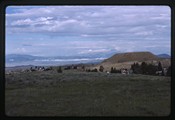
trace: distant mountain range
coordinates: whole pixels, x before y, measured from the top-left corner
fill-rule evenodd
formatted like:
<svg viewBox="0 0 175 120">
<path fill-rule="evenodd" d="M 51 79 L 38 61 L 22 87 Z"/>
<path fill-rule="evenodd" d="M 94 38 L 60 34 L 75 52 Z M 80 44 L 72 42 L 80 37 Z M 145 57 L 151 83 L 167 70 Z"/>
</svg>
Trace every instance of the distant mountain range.
<svg viewBox="0 0 175 120">
<path fill-rule="evenodd" d="M 10 55 L 6 55 L 6 62 L 14 62 L 19 61 L 17 62 L 24 61 L 30 61 L 35 59 L 42 58 L 37 56 L 28 55 L 22 54 L 24 55 L 20 54 L 8 54 Z"/>
<path fill-rule="evenodd" d="M 6 64 L 7 66 L 20 65 L 36 65 L 40 64 L 45 65 L 43 64 L 50 65 L 48 64 L 52 65 L 61 64 L 61 65 L 71 63 L 86 63 L 90 62 L 91 63 L 95 63 L 103 61 L 103 60 L 108 58 L 114 55 L 122 54 L 120 53 L 116 53 L 116 51 L 115 50 L 111 50 L 110 52 L 102 54 L 97 53 L 91 54 L 90 53 L 85 55 L 79 56 L 58 56 L 48 57 L 36 56 L 21 54 L 10 54 L 6 55 Z M 171 57 L 167 54 L 158 54 L 160 55 L 155 55 L 159 58 L 169 58 Z"/>
<path fill-rule="evenodd" d="M 75 64 L 82 63 L 96 63 L 100 62 L 105 59 L 106 59 L 106 58 L 99 56 L 101 57 L 89 56 L 57 56 L 49 57 L 35 56 L 29 55 L 13 54 L 8 54 L 10 55 L 6 55 L 6 67 L 16 66 L 27 65 L 39 65 L 43 66 L 56 65 Z"/>
<path fill-rule="evenodd" d="M 159 58 L 171 58 L 171 56 L 167 54 L 161 54 L 157 55 Z"/>
<path fill-rule="evenodd" d="M 100 58 L 99 59 L 103 57 L 99 56 L 101 57 L 89 56 L 56 56 L 50 57 L 34 56 L 30 55 L 14 54 L 8 54 L 10 55 L 6 55 L 6 62 L 22 62 L 26 61 L 24 62 L 29 61 L 56 61 L 67 60 L 71 60 L 75 59 L 73 60 L 83 59 L 98 58 L 96 59 Z"/>
</svg>

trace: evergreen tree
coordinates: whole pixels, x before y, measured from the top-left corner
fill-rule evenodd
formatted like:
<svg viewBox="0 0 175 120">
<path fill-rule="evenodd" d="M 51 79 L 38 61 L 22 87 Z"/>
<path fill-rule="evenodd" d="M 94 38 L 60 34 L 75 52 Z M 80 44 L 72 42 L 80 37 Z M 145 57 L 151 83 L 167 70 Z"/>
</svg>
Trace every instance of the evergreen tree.
<svg viewBox="0 0 175 120">
<path fill-rule="evenodd" d="M 134 74 L 135 72 L 135 61 L 134 64 L 131 65 L 131 69 L 133 72 Z"/>
<path fill-rule="evenodd" d="M 97 68 L 93 69 L 88 72 L 98 72 Z"/>
<path fill-rule="evenodd" d="M 83 72 L 85 70 L 85 66 L 83 64 L 82 68 Z"/>
<path fill-rule="evenodd" d="M 136 74 L 141 74 L 141 68 L 139 64 L 137 63 L 136 62 L 134 69 Z"/>
<path fill-rule="evenodd" d="M 59 68 L 57 70 L 58 73 L 62 73 L 62 70 L 60 65 Z"/>
<path fill-rule="evenodd" d="M 147 72 L 147 64 L 144 62 L 142 62 L 141 66 L 141 70 L 142 74 L 146 74 Z"/>
<path fill-rule="evenodd" d="M 114 73 L 114 71 L 113 67 L 111 67 L 111 71 L 109 72 Z"/>
<path fill-rule="evenodd" d="M 158 71 L 163 71 L 163 69 L 160 61 L 158 64 Z"/>
<path fill-rule="evenodd" d="M 171 76 L 171 66 L 169 66 L 167 72 L 167 76 Z"/>
<path fill-rule="evenodd" d="M 157 70 L 157 66 L 150 64 L 148 66 L 148 74 L 151 75 L 155 75 Z"/>
<path fill-rule="evenodd" d="M 95 67 L 94 72 L 98 72 L 97 67 L 96 69 Z"/>
<path fill-rule="evenodd" d="M 116 68 L 114 68 L 113 71 L 113 73 L 117 73 Z"/>
<path fill-rule="evenodd" d="M 164 70 L 162 70 L 162 74 L 160 75 L 165 76 Z"/>
<path fill-rule="evenodd" d="M 103 66 L 100 66 L 99 71 L 102 72 L 103 72 L 104 68 Z"/>
</svg>

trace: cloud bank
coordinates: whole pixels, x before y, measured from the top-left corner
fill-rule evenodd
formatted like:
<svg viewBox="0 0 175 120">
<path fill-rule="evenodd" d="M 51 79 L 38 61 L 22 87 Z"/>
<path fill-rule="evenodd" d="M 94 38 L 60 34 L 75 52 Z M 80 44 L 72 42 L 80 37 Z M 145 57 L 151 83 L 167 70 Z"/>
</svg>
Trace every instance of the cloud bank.
<svg viewBox="0 0 175 120">
<path fill-rule="evenodd" d="M 103 53 L 108 51 L 111 49 L 115 49 L 117 53 L 119 51 L 123 52 L 142 51 L 150 51 L 156 54 L 161 53 L 165 53 L 170 54 L 170 46 L 171 42 L 170 33 L 170 28 L 171 12 L 169 6 L 9 6 L 6 10 L 6 29 L 7 53 L 19 53 L 19 52 L 28 54 L 49 55 L 57 55 L 68 54 L 66 55 L 92 53 L 96 52 Z M 48 50 L 53 51 L 48 54 Z"/>
</svg>

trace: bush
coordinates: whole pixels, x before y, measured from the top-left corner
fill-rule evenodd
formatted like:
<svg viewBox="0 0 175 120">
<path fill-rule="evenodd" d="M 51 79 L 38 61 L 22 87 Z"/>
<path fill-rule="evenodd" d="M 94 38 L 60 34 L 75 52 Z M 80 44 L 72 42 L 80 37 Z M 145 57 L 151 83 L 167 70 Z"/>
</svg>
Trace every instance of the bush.
<svg viewBox="0 0 175 120">
<path fill-rule="evenodd" d="M 91 72 L 97 72 L 99 71 L 95 68 L 96 69 L 91 70 Z"/>
<path fill-rule="evenodd" d="M 60 66 L 57 70 L 58 73 L 62 73 L 62 70 Z"/>
<path fill-rule="evenodd" d="M 167 71 L 167 76 L 171 76 L 171 67 L 170 65 Z"/>
<path fill-rule="evenodd" d="M 146 74 L 148 70 L 147 65 L 147 63 L 143 62 L 142 62 L 141 66 L 141 70 L 142 74 Z"/>
<path fill-rule="evenodd" d="M 96 68 L 91 70 L 90 69 L 86 69 L 86 72 L 98 72 L 98 70 Z"/>
<path fill-rule="evenodd" d="M 64 68 L 64 70 L 68 70 L 72 68 L 69 66 L 68 66 Z"/>
<path fill-rule="evenodd" d="M 133 63 L 135 64 L 131 65 L 131 69 L 133 70 L 133 73 L 137 74 L 141 74 L 142 73 L 141 68 L 141 66 L 137 63 Z"/>
<path fill-rule="evenodd" d="M 121 70 L 116 70 L 116 68 L 111 67 L 111 69 L 110 73 L 121 73 Z"/>
<path fill-rule="evenodd" d="M 100 66 L 99 71 L 102 72 L 103 72 L 104 68 L 103 66 Z"/>
</svg>

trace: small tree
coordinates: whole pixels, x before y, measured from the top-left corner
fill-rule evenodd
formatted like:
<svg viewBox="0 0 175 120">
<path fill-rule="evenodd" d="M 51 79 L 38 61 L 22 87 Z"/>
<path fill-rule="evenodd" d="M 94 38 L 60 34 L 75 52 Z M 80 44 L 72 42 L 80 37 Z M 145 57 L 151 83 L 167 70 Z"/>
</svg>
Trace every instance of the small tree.
<svg viewBox="0 0 175 120">
<path fill-rule="evenodd" d="M 58 73 L 62 73 L 62 70 L 60 65 L 59 68 L 57 70 Z"/>
<path fill-rule="evenodd" d="M 92 72 L 98 72 L 97 68 L 96 68 L 92 70 L 90 71 Z"/>
<path fill-rule="evenodd" d="M 151 75 L 155 75 L 157 70 L 157 66 L 150 64 L 148 66 L 148 74 Z"/>
<path fill-rule="evenodd" d="M 74 69 L 77 69 L 77 66 L 74 66 Z"/>
<path fill-rule="evenodd" d="M 162 74 L 160 75 L 165 76 L 164 70 L 162 70 Z"/>
<path fill-rule="evenodd" d="M 85 66 L 83 64 L 82 68 L 83 72 L 85 70 Z"/>
<path fill-rule="evenodd" d="M 158 64 L 158 71 L 162 71 L 163 69 L 160 61 Z"/>
<path fill-rule="evenodd" d="M 146 74 L 147 72 L 147 66 L 146 62 L 142 62 L 141 67 L 142 74 Z"/>
<path fill-rule="evenodd" d="M 140 65 L 137 63 L 133 63 L 135 64 L 131 65 L 131 69 L 133 70 L 133 73 L 138 74 L 142 73 L 142 71 Z"/>
<path fill-rule="evenodd" d="M 171 66 L 169 66 L 167 72 L 167 76 L 171 76 Z"/>
<path fill-rule="evenodd" d="M 110 73 L 113 73 L 114 72 L 114 68 L 112 66 L 111 69 Z"/>
<path fill-rule="evenodd" d="M 103 72 L 104 68 L 103 66 L 100 66 L 99 71 L 102 72 Z"/>
</svg>

